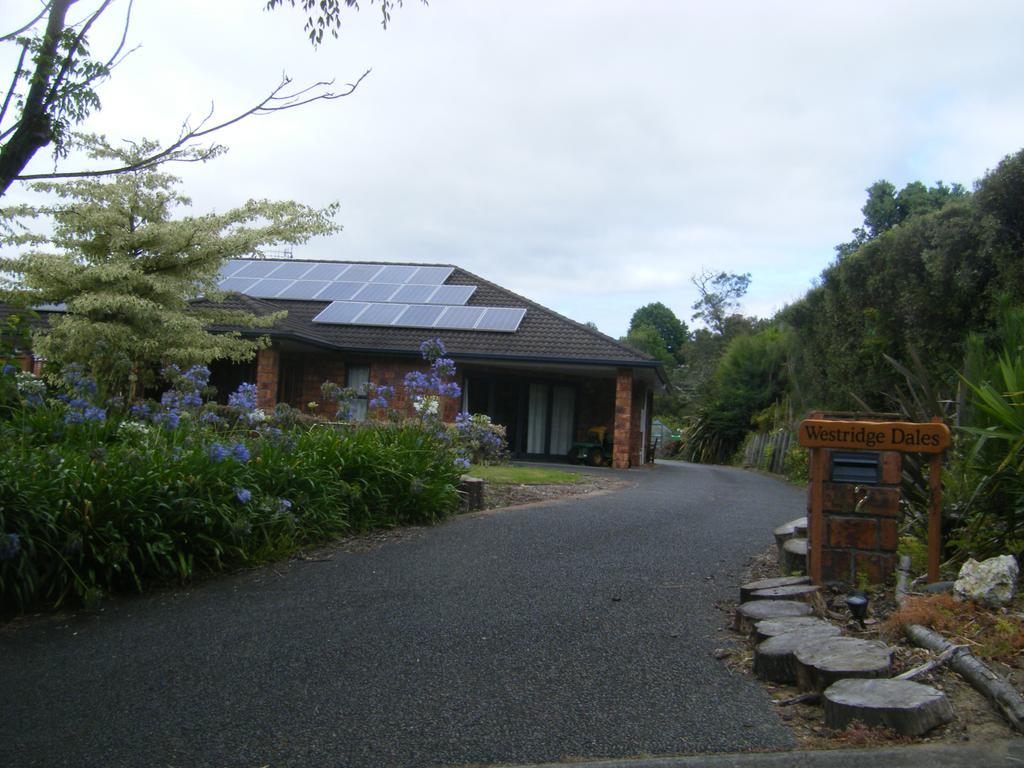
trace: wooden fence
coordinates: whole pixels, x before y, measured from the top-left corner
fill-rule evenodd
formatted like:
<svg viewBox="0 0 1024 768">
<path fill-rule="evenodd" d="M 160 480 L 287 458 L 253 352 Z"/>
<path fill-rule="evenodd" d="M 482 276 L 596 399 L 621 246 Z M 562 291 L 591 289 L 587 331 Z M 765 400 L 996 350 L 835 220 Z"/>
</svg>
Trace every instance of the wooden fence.
<svg viewBox="0 0 1024 768">
<path fill-rule="evenodd" d="M 783 474 L 785 456 L 793 440 L 793 434 L 781 429 L 773 432 L 754 434 L 748 441 L 744 450 L 744 462 L 746 466 L 754 467 L 777 474 Z"/>
</svg>

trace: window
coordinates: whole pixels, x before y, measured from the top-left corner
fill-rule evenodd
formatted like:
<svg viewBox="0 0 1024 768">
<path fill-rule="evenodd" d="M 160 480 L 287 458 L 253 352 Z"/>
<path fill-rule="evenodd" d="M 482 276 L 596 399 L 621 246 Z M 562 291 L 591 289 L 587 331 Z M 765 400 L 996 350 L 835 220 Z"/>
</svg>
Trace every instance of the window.
<svg viewBox="0 0 1024 768">
<path fill-rule="evenodd" d="M 366 420 L 368 409 L 368 391 L 370 370 L 368 365 L 348 365 L 346 369 L 346 386 L 356 392 L 356 396 L 352 402 L 350 407 L 351 419 L 358 421 Z"/>
</svg>

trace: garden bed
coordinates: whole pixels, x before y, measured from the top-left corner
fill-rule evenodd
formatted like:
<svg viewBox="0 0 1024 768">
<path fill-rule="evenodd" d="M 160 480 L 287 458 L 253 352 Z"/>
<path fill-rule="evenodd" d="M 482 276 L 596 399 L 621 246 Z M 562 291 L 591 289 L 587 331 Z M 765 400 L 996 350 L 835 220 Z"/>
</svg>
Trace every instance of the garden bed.
<svg viewBox="0 0 1024 768">
<path fill-rule="evenodd" d="M 953 707 L 955 720 L 918 738 L 904 737 L 887 730 L 853 725 L 840 732 L 825 727 L 822 707 L 816 704 L 800 703 L 776 707 L 779 718 L 792 732 L 802 748 L 841 748 L 923 743 L 945 743 L 1015 738 L 1019 736 L 997 713 L 986 699 L 947 666 L 941 666 L 914 679 L 945 692 Z M 1005 610 L 991 611 L 961 604 L 959 611 L 948 611 L 950 598 L 934 600 L 935 608 L 927 612 L 923 608 L 911 618 L 915 621 L 942 623 L 938 630 L 953 643 L 968 645 L 976 655 L 1019 690 L 1024 691 L 1024 651 L 1006 638 L 1016 638 L 1024 644 L 1024 598 L 1019 594 L 1013 604 Z M 824 600 L 825 618 L 840 626 L 846 635 L 871 640 L 884 640 L 894 648 L 893 676 L 918 666 L 933 658 L 934 654 L 908 644 L 901 635 L 894 619 L 896 604 L 891 590 L 879 590 L 872 594 L 869 616 L 863 628 L 851 620 L 845 606 L 845 595 L 825 592 Z M 717 653 L 736 672 L 753 677 L 754 642 L 729 632 L 729 645 Z M 773 547 L 751 561 L 742 583 L 778 576 L 777 550 Z M 795 686 L 759 681 L 776 703 L 796 697 L 799 693 Z M 727 603 L 719 606 L 731 619 L 736 603 Z"/>
</svg>

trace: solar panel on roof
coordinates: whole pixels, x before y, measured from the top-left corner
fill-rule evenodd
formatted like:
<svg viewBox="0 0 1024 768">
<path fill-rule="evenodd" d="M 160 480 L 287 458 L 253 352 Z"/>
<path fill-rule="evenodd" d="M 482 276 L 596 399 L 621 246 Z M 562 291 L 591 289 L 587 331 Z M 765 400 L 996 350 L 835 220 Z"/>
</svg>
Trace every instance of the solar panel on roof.
<svg viewBox="0 0 1024 768">
<path fill-rule="evenodd" d="M 253 277 L 260 278 L 269 276 L 280 266 L 280 262 L 258 260 L 250 262 L 232 275 L 236 277 Z"/>
<path fill-rule="evenodd" d="M 296 280 L 288 287 L 277 294 L 274 298 L 283 299 L 308 300 L 314 300 L 321 291 L 332 284 L 326 281 L 302 280 Z"/>
<path fill-rule="evenodd" d="M 346 281 L 365 282 L 370 282 L 373 278 L 381 269 L 381 265 L 370 265 L 352 264 L 343 276 Z"/>
<path fill-rule="evenodd" d="M 342 263 L 318 263 L 313 266 L 311 270 L 304 275 L 304 279 L 311 280 L 325 280 L 330 281 L 339 280 L 348 269 L 350 264 Z"/>
<path fill-rule="evenodd" d="M 248 293 L 249 289 L 259 281 L 257 278 L 230 277 L 219 280 L 217 284 L 220 289 L 224 291 L 231 291 L 241 293 Z"/>
<path fill-rule="evenodd" d="M 279 292 L 291 286 L 294 282 L 293 280 L 270 278 L 265 278 L 258 281 L 246 292 L 249 295 L 258 298 L 275 298 Z"/>
<path fill-rule="evenodd" d="M 454 271 L 452 267 L 425 266 L 417 268 L 415 272 L 406 282 L 413 284 L 422 284 L 441 285 Z"/>
<path fill-rule="evenodd" d="M 434 327 L 451 329 L 470 330 L 474 328 L 484 312 L 484 308 L 478 307 L 448 306 L 445 310 L 444 314 L 439 318 Z"/>
<path fill-rule="evenodd" d="M 249 263 L 248 261 L 236 259 L 230 259 L 225 264 L 220 271 L 220 277 L 225 278 L 232 276 Z"/>
<path fill-rule="evenodd" d="M 477 330 L 512 332 L 516 331 L 526 313 L 526 309 L 520 308 L 487 308 L 477 326 Z"/>
<path fill-rule="evenodd" d="M 445 307 L 419 304 L 408 305 L 402 314 L 395 320 L 394 325 L 402 327 L 425 328 L 432 328 L 437 320 L 444 311 Z"/>
<path fill-rule="evenodd" d="M 279 278 L 298 279 L 303 277 L 306 273 L 310 271 L 313 265 L 307 262 L 285 262 L 280 264 L 279 268 L 273 273 L 273 278 Z"/>
<path fill-rule="evenodd" d="M 404 265 L 385 265 L 374 277 L 372 282 L 391 283 L 404 283 L 415 274 L 417 267 Z"/>
<path fill-rule="evenodd" d="M 371 305 L 364 303 L 337 301 L 329 305 L 316 316 L 315 316 L 311 322 L 342 324 L 350 324 L 365 310 Z"/>
<path fill-rule="evenodd" d="M 402 285 L 392 298 L 392 301 L 410 303 L 427 303 L 433 293 L 437 290 L 437 286 L 429 285 Z"/>
<path fill-rule="evenodd" d="M 433 304 L 456 305 L 462 305 L 466 303 L 475 291 L 475 286 L 453 286 L 443 285 L 438 287 L 427 302 Z"/>
<path fill-rule="evenodd" d="M 399 287 L 397 284 L 389 283 L 368 283 L 352 298 L 359 301 L 380 302 L 388 302 L 396 292 Z"/>
<path fill-rule="evenodd" d="M 348 300 L 352 299 L 355 295 L 366 284 L 361 282 L 333 282 L 313 297 L 320 302 L 324 300 L 331 301 Z"/>
<path fill-rule="evenodd" d="M 358 318 L 359 325 L 390 325 L 406 309 L 406 305 L 381 303 L 372 303 L 368 307 Z"/>
</svg>

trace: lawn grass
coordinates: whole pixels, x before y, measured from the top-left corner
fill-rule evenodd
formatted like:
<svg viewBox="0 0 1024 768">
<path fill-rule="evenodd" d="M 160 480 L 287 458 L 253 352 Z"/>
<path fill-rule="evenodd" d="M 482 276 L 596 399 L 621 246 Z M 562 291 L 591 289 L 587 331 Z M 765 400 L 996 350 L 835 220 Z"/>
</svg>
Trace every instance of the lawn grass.
<svg viewBox="0 0 1024 768">
<path fill-rule="evenodd" d="M 472 465 L 467 474 L 483 479 L 487 482 L 496 485 L 530 485 L 553 484 L 574 484 L 583 482 L 583 478 L 579 474 L 547 467 L 528 467 L 508 465 Z"/>
</svg>

